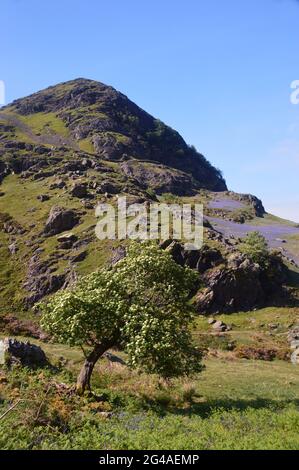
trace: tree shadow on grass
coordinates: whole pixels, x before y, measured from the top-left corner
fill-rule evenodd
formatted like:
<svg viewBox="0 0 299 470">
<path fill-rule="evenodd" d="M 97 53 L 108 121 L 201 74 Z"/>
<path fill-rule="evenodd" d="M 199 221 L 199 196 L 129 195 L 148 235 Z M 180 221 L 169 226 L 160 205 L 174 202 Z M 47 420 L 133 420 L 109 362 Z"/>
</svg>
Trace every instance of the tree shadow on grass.
<svg viewBox="0 0 299 470">
<path fill-rule="evenodd" d="M 192 403 L 188 406 L 183 408 L 172 406 L 162 408 L 161 403 L 156 400 L 150 400 L 149 404 L 151 409 L 158 413 L 168 413 L 180 416 L 198 416 L 204 419 L 209 418 L 214 412 L 218 410 L 226 412 L 233 411 L 241 412 L 247 410 L 260 410 L 264 409 L 278 412 L 291 405 L 298 407 L 299 412 L 299 399 L 274 400 L 263 398 L 257 398 L 255 399 L 241 399 L 237 400 L 229 399 L 220 399 L 210 400 L 200 403 Z"/>
</svg>

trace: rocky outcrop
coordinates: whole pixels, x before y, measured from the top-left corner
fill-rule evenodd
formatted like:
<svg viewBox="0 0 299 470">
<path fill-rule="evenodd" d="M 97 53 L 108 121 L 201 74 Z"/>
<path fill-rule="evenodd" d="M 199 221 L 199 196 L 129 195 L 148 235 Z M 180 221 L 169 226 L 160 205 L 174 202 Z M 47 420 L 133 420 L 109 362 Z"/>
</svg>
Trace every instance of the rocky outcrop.
<svg viewBox="0 0 299 470">
<path fill-rule="evenodd" d="M 102 132 L 101 134 L 97 134 L 93 136 L 92 140 L 95 150 L 99 156 L 103 158 L 112 160 L 114 159 L 119 160 L 121 155 L 122 155 L 129 150 L 129 144 L 132 144 L 130 138 L 124 138 L 120 142 L 112 133 L 106 132 Z M 108 125 L 112 123 L 107 123 Z M 105 131 L 105 129 L 102 130 Z"/>
<path fill-rule="evenodd" d="M 8 165 L 4 162 L 0 161 L 0 184 L 4 178 L 9 174 L 10 174 L 10 169 Z"/>
<path fill-rule="evenodd" d="M 280 254 L 272 253 L 269 257 L 267 267 L 260 270 L 260 281 L 267 298 L 268 297 L 272 297 L 275 293 L 279 294 L 281 291 L 281 286 L 287 282 L 288 274 L 288 270 L 281 258 Z"/>
<path fill-rule="evenodd" d="M 126 248 L 123 246 L 119 246 L 121 247 L 118 247 L 113 250 L 110 262 L 111 265 L 114 265 L 121 260 L 126 257 Z"/>
<path fill-rule="evenodd" d="M 9 252 L 12 254 L 10 255 L 15 255 L 19 249 L 16 243 L 15 242 L 11 244 L 8 246 Z"/>
<path fill-rule="evenodd" d="M 216 313 L 221 311 L 225 312 L 243 310 L 248 310 L 255 306 L 265 298 L 259 278 L 260 271 L 259 266 L 252 263 L 247 259 L 237 255 L 229 259 L 227 266 L 209 270 L 203 275 L 202 279 L 205 287 L 196 295 L 196 307 L 199 312 L 206 313 Z"/>
<path fill-rule="evenodd" d="M 55 182 L 51 184 L 50 183 L 49 189 L 52 190 L 59 189 L 63 189 L 67 186 L 66 185 L 65 181 L 61 180 L 59 180 Z"/>
<path fill-rule="evenodd" d="M 121 193 L 121 185 L 115 181 L 111 180 L 105 180 L 101 182 L 97 188 L 96 191 L 97 194 L 118 194 L 120 191 Z"/>
<path fill-rule="evenodd" d="M 0 162 L 0 182 L 1 180 L 1 174 L 4 177 L 11 173 L 18 174 L 24 179 L 31 177 L 34 179 L 41 179 L 48 174 L 50 175 L 54 173 L 53 167 L 62 160 L 61 158 L 48 155 L 44 155 L 44 153 L 49 153 L 49 148 L 43 147 L 46 151 L 41 153 L 41 149 L 32 145 L 15 141 L 17 142 L 12 142 L 9 151 L 14 151 L 13 155 L 9 158 L 7 162 Z M 15 153 L 19 150 L 23 150 L 22 147 L 26 150 L 30 150 L 30 153 L 21 154 Z M 43 170 L 48 167 L 48 170 Z M 32 153 L 35 154 L 33 157 Z"/>
<path fill-rule="evenodd" d="M 221 252 L 218 250 L 205 245 L 199 250 L 185 250 L 182 244 L 176 241 L 170 240 L 161 243 L 161 248 L 169 252 L 177 263 L 183 266 L 187 266 L 198 271 L 198 272 L 202 273 L 211 268 L 219 265 L 224 261 Z"/>
<path fill-rule="evenodd" d="M 70 249 L 78 239 L 78 238 L 75 234 L 71 233 L 67 233 L 57 237 L 57 240 L 59 244 L 59 248 L 64 249 Z"/>
<path fill-rule="evenodd" d="M 48 235 L 53 235 L 58 234 L 67 230 L 71 230 L 74 226 L 78 224 L 80 219 L 79 215 L 73 210 L 68 209 L 64 209 L 57 206 L 53 206 L 51 210 L 48 218 L 45 225 L 44 233 Z"/>
<path fill-rule="evenodd" d="M 198 272 L 202 273 L 211 268 L 218 266 L 224 262 L 223 256 L 222 255 L 220 251 L 215 248 L 212 248 L 206 245 L 204 245 L 200 251 L 199 249 L 199 256 L 196 264 L 196 268 Z M 187 262 L 186 264 L 191 267 L 193 266 L 188 263 L 188 254 L 187 257 Z M 191 255 L 192 256 L 191 252 L 189 252 Z"/>
<path fill-rule="evenodd" d="M 185 173 L 167 167 L 162 165 L 155 165 L 149 162 L 144 163 L 133 160 L 121 164 L 121 168 L 125 175 L 137 181 L 139 185 L 145 188 L 150 188 L 155 191 L 156 194 L 171 193 L 181 196 L 185 196 L 194 194 L 194 189 L 198 186 L 191 176 Z"/>
<path fill-rule="evenodd" d="M 271 261 L 269 267 L 263 268 L 259 265 L 252 262 L 244 256 L 237 253 L 230 255 L 224 265 L 206 271 L 201 277 L 204 287 L 197 293 L 195 301 L 197 311 L 201 313 L 212 313 L 246 311 L 265 304 L 271 298 L 282 290 L 282 285 L 285 279 L 283 264 L 278 258 L 274 257 Z"/>
<path fill-rule="evenodd" d="M 200 280 L 202 287 L 195 297 L 196 310 L 200 313 L 234 312 L 242 310 L 250 310 L 255 307 L 265 304 L 269 298 L 281 291 L 282 285 L 286 279 L 286 269 L 279 257 L 273 255 L 269 258 L 269 262 L 266 269 L 252 262 L 247 258 L 236 251 L 231 251 L 231 254 L 224 257 L 219 250 L 205 245 L 199 250 L 189 251 L 185 251 L 183 245 L 176 241 L 169 240 L 162 243 L 161 247 L 170 253 L 175 261 L 182 266 L 187 266 L 198 271 L 200 275 Z"/>
<path fill-rule="evenodd" d="M 85 250 L 81 251 L 81 252 L 74 255 L 70 258 L 70 262 L 72 263 L 76 263 L 84 261 L 87 256 L 88 252 Z"/>
<path fill-rule="evenodd" d="M 212 324 L 212 329 L 217 333 L 230 331 L 231 329 L 232 328 L 225 323 L 220 320 L 218 320 L 216 321 L 210 322 L 211 326 Z"/>
<path fill-rule="evenodd" d="M 39 346 L 31 344 L 28 342 L 24 343 L 11 338 L 6 338 L 0 341 L 0 365 L 11 366 L 15 364 L 19 364 L 23 366 L 32 367 L 43 367 L 47 365 L 48 361 L 46 356 L 44 352 Z"/>
<path fill-rule="evenodd" d="M 253 208 L 256 216 L 259 217 L 263 217 L 266 213 L 265 209 L 261 200 L 255 196 L 250 194 L 246 194 L 228 193 L 233 195 L 241 202 L 243 202 Z"/>
<path fill-rule="evenodd" d="M 79 182 L 74 184 L 70 192 L 73 197 L 82 198 L 86 198 L 88 195 L 87 187 L 87 183 L 83 183 Z"/>
<path fill-rule="evenodd" d="M 287 338 L 290 344 L 291 349 L 294 350 L 298 348 L 299 348 L 299 325 L 298 325 L 294 327 L 289 331 L 288 336 Z"/>
<path fill-rule="evenodd" d="M 23 235 L 26 231 L 19 223 L 8 214 L 6 213 L 0 213 L 0 230 L 1 230 L 5 233 L 11 235 Z"/>
<path fill-rule="evenodd" d="M 27 307 L 30 307 L 40 300 L 45 296 L 55 292 L 64 286 L 66 279 L 66 274 L 55 274 L 55 268 L 50 261 L 41 261 L 38 255 L 33 255 L 29 262 L 27 273 L 23 287 L 30 294 L 25 299 L 25 303 Z"/>
<path fill-rule="evenodd" d="M 294 365 L 298 365 L 299 363 L 299 325 L 297 325 L 291 329 L 288 334 L 287 338 L 290 344 L 290 348 L 292 352 L 291 355 L 291 361 Z"/>
<path fill-rule="evenodd" d="M 298 365 L 299 363 L 299 348 L 297 348 L 291 355 L 291 361 L 294 365 Z"/>
<path fill-rule="evenodd" d="M 42 202 L 48 201 L 50 198 L 50 196 L 46 194 L 41 194 L 37 196 L 37 199 Z"/>
</svg>

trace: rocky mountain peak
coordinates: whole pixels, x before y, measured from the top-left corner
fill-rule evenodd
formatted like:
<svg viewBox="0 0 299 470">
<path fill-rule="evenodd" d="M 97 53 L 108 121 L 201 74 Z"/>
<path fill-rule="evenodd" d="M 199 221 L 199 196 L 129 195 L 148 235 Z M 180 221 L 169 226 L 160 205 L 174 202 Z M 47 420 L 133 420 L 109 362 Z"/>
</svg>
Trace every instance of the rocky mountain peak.
<svg viewBox="0 0 299 470">
<path fill-rule="evenodd" d="M 201 188 L 217 191 L 222 191 L 227 189 L 220 171 L 215 168 L 193 147 L 189 146 L 177 132 L 143 110 L 124 95 L 113 88 L 102 83 L 82 78 L 78 78 L 43 90 L 21 99 L 16 100 L 10 105 L 1 109 L 1 119 L 5 118 L 16 127 L 23 127 L 28 126 L 27 132 L 33 139 L 38 133 L 41 143 L 44 134 L 52 134 L 59 133 L 65 136 L 66 147 L 80 148 L 102 159 L 115 161 L 133 159 L 154 162 L 176 169 L 188 174 L 192 177 L 192 185 L 197 189 Z M 49 144 L 49 139 L 45 138 L 44 143 Z M 39 128 L 37 133 L 32 124 Z"/>
</svg>

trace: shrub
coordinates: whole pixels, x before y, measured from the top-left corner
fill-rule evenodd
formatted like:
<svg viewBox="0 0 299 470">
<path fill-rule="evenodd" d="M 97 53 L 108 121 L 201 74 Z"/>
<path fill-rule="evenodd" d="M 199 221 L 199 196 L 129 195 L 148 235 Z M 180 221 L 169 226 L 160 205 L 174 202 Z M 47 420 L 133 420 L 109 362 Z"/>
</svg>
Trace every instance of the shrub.
<svg viewBox="0 0 299 470">
<path fill-rule="evenodd" d="M 244 208 L 240 209 L 237 209 L 232 212 L 231 217 L 234 222 L 241 223 L 241 224 L 245 223 L 245 221 L 254 219 L 254 210 L 251 208 Z"/>
<path fill-rule="evenodd" d="M 269 261 L 270 256 L 267 242 L 263 235 L 256 231 L 251 232 L 244 238 L 239 246 L 239 250 L 254 262 L 259 264 L 263 267 L 266 267 Z"/>
</svg>

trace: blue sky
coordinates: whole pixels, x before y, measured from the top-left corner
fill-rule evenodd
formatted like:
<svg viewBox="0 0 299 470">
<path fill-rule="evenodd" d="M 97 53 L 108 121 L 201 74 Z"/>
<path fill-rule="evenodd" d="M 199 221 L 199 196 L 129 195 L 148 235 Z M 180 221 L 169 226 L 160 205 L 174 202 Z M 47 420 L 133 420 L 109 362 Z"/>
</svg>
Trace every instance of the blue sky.
<svg viewBox="0 0 299 470">
<path fill-rule="evenodd" d="M 1 0 L 1 45 L 0 78 L 6 85 L 6 102 L 56 83 L 79 77 L 91 78 L 114 86 L 142 107 L 179 131 L 188 143 L 193 144 L 214 164 L 222 170 L 230 189 L 240 192 L 250 192 L 262 198 L 268 211 L 299 222 L 299 193 L 298 182 L 299 160 L 299 106 L 290 103 L 291 82 L 299 78 L 298 56 L 299 44 L 299 3 L 295 0 L 149 0 L 104 0 Z"/>
</svg>

